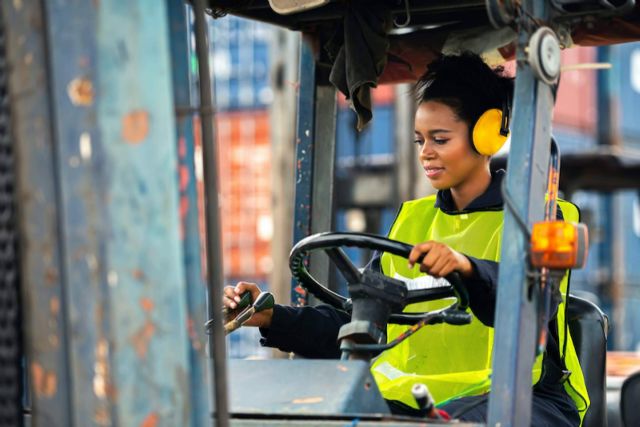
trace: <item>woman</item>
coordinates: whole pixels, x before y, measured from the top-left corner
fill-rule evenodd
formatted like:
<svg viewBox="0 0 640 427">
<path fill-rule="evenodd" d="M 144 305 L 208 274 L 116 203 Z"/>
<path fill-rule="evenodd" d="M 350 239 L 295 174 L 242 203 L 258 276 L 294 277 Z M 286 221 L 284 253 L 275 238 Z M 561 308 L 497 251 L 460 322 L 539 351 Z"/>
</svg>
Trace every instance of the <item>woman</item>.
<svg viewBox="0 0 640 427">
<path fill-rule="evenodd" d="M 492 175 L 489 167 L 490 157 L 505 140 L 507 130 L 500 118 L 507 113 L 513 89 L 513 80 L 487 66 L 478 55 L 465 53 L 457 56 L 443 56 L 431 63 L 416 87 L 418 104 L 415 120 L 415 141 L 418 151 L 418 158 L 427 178 L 438 191 L 436 195 L 404 203 L 389 233 L 390 238 L 415 245 L 407 261 L 385 253 L 374 257 L 368 266 L 390 276 L 406 280 L 424 280 L 427 276 L 442 277 L 454 271 L 461 273 L 469 292 L 474 321 L 466 326 L 435 325 L 426 327 L 394 348 L 381 354 L 372 364 L 372 372 L 384 397 L 396 413 L 415 413 L 416 405 L 410 393 L 411 385 L 421 381 L 429 387 L 438 405 L 455 417 L 469 421 L 486 421 L 493 338 L 493 327 L 503 214 L 503 203 L 500 187 L 504 172 L 500 171 Z M 564 308 L 560 295 L 555 295 L 555 314 L 549 325 L 549 338 L 546 352 L 537 358 L 532 372 L 533 384 L 532 425 L 577 426 L 588 406 L 588 399 L 577 357 L 564 323 Z M 277 306 L 272 310 L 257 314 L 248 324 L 261 327 L 263 345 L 294 352 L 306 357 L 327 358 L 340 357 L 336 337 L 340 326 L 349 321 L 348 314 L 327 306 L 293 308 Z M 242 282 L 234 287 L 225 288 L 225 305 L 234 308 L 240 294 L 249 289 L 256 296 L 259 291 L 255 285 Z M 447 302 L 434 301 L 410 305 L 405 311 L 423 312 L 443 307 Z M 566 202 L 560 202 L 561 213 L 568 217 L 577 217 L 577 209 Z M 407 327 L 388 325 L 388 340 L 393 339 Z M 566 292 L 567 280 L 566 276 L 560 290 Z M 574 371 L 567 381 L 568 370 Z"/>
</svg>

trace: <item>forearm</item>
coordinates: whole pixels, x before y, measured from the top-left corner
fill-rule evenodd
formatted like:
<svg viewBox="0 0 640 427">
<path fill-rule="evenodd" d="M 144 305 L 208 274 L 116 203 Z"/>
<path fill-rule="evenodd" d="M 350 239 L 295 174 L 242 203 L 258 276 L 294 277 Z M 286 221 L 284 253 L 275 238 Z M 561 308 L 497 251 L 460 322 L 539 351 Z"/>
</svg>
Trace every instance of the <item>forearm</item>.
<svg viewBox="0 0 640 427">
<path fill-rule="evenodd" d="M 262 336 L 261 342 L 262 346 L 274 347 L 286 352 L 294 352 L 302 357 L 328 359 L 341 357 L 337 339 L 338 332 L 341 326 L 350 321 L 350 317 L 347 313 L 326 305 L 298 307 L 275 305 L 270 327 L 260 329 Z"/>
</svg>

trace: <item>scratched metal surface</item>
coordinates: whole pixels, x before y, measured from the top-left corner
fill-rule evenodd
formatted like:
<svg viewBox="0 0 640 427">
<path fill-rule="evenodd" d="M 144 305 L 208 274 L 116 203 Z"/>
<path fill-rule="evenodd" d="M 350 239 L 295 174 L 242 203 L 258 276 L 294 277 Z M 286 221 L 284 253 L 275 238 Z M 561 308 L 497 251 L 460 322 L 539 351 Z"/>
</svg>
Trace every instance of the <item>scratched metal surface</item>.
<svg viewBox="0 0 640 427">
<path fill-rule="evenodd" d="M 311 205 L 313 186 L 314 142 L 315 124 L 315 117 L 316 69 L 313 50 L 305 40 L 301 40 L 300 47 L 299 82 L 297 89 L 298 93 L 297 106 L 296 145 L 295 190 L 294 223 L 293 237 L 294 243 L 311 234 Z M 307 302 L 306 291 L 298 284 L 296 280 L 292 279 L 291 301 L 293 306 L 304 306 Z"/>
<path fill-rule="evenodd" d="M 19 223 L 21 238 L 21 272 L 23 283 L 22 292 L 25 351 L 28 355 L 26 362 L 29 371 L 30 405 L 33 410 L 32 425 L 71 426 L 70 395 L 71 385 L 69 381 L 67 338 L 63 305 L 64 296 L 58 233 L 57 190 L 55 184 L 55 168 L 49 93 L 47 85 L 45 36 L 41 3 L 36 1 L 20 2 L 1 2 L 7 33 L 7 58 L 9 69 L 13 135 L 17 166 L 17 182 L 20 210 Z"/>
<path fill-rule="evenodd" d="M 173 426 L 190 424 L 186 286 L 182 247 L 179 234 L 176 136 L 172 92 L 166 3 L 149 0 L 96 2 L 69 0 L 50 2 L 30 1 L 1 2 L 4 11 L 15 20 L 12 85 L 18 96 L 13 102 L 19 109 L 16 132 L 20 162 L 20 190 L 23 203 L 22 224 L 27 243 L 23 249 L 29 289 L 25 299 L 28 306 L 28 346 L 33 408 L 33 425 L 62 426 L 117 425 Z"/>
<path fill-rule="evenodd" d="M 117 425 L 129 426 L 146 425 L 189 425 L 189 386 L 186 290 L 182 246 L 179 234 L 179 220 L 177 174 L 178 162 L 171 75 L 168 16 L 166 3 L 155 0 L 113 0 L 98 3 L 96 15 L 97 113 L 104 164 L 94 169 L 104 190 L 100 201 L 106 222 L 101 243 L 105 266 L 101 282 L 108 309 L 109 352 L 111 376 L 115 386 L 113 395 L 106 394 L 113 402 L 113 413 Z"/>
</svg>

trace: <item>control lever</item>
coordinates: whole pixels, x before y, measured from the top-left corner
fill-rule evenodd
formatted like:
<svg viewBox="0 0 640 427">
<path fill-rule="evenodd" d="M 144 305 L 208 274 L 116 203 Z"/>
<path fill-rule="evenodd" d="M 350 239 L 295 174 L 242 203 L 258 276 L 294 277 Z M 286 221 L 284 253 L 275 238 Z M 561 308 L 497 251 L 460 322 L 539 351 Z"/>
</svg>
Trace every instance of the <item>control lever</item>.
<svg viewBox="0 0 640 427">
<path fill-rule="evenodd" d="M 261 292 L 252 305 L 250 305 L 240 312 L 237 317 L 224 325 L 225 336 L 239 328 L 256 313 L 273 308 L 275 300 L 273 295 L 268 292 Z"/>
<path fill-rule="evenodd" d="M 411 389 L 412 396 L 413 396 L 418 406 L 418 408 L 421 412 L 425 412 L 427 418 L 436 419 L 443 420 L 438 410 L 435 406 L 433 398 L 430 393 L 428 389 L 425 384 L 419 383 L 415 383 Z"/>
<path fill-rule="evenodd" d="M 241 298 L 237 305 L 233 310 L 228 307 L 223 307 L 222 312 L 224 320 L 226 319 L 232 311 L 236 310 L 240 311 L 247 307 L 251 304 L 252 300 L 251 291 L 246 291 L 240 295 L 240 299 Z"/>
</svg>

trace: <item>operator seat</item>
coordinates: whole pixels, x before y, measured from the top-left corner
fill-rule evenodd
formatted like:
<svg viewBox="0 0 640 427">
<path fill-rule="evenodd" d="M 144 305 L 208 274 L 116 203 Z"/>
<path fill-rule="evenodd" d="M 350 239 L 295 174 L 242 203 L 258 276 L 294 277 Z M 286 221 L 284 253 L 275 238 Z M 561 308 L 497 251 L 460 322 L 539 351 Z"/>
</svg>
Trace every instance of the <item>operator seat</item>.
<svg viewBox="0 0 640 427">
<path fill-rule="evenodd" d="M 622 385 L 621 390 L 620 404 L 621 406 L 621 417 L 623 422 L 623 426 L 628 427 L 640 426 L 640 412 L 638 409 L 638 405 L 640 402 L 640 371 L 639 371 L 626 378 Z"/>
<path fill-rule="evenodd" d="M 591 404 L 583 420 L 582 427 L 606 427 L 607 423 L 606 412 L 606 345 L 609 325 L 607 316 L 603 313 L 597 305 L 585 299 L 570 294 L 567 309 L 567 322 L 584 376 Z"/>
</svg>

